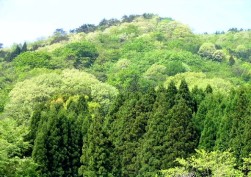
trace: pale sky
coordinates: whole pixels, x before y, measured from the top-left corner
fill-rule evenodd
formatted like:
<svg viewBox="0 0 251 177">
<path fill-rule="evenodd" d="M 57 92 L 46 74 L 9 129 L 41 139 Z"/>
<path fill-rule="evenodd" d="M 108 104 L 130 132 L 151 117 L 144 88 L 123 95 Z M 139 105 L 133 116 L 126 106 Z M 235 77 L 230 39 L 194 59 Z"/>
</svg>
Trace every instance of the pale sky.
<svg viewBox="0 0 251 177">
<path fill-rule="evenodd" d="M 119 19 L 124 15 L 150 13 L 158 14 L 162 17 L 170 17 L 190 26 L 195 33 L 200 33 L 207 32 L 212 33 L 216 31 L 227 30 L 232 27 L 242 28 L 246 29 L 251 28 L 251 0 L 0 0 L 0 43 L 2 43 L 6 46 L 10 46 L 13 43 L 22 43 L 25 41 L 31 41 L 51 35 L 57 28 L 62 28 L 66 31 L 76 28 L 86 23 L 98 24 L 103 19 L 115 18 Z"/>
</svg>

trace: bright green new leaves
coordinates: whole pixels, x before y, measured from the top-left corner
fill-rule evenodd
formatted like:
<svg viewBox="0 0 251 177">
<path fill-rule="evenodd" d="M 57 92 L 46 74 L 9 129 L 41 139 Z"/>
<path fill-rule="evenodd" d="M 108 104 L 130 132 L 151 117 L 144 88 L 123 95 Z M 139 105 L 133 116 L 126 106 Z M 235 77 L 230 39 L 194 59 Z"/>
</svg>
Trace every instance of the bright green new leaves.
<svg viewBox="0 0 251 177">
<path fill-rule="evenodd" d="M 106 84 L 102 83 L 96 79 L 93 75 L 83 72 L 76 70 L 65 70 L 58 74 L 57 73 L 43 74 L 26 80 L 22 82 L 17 83 L 13 89 L 10 93 L 10 100 L 6 108 L 6 113 L 21 121 L 28 119 L 37 103 L 45 102 L 55 95 L 62 94 L 71 94 L 69 95 L 84 94 L 90 96 L 95 101 L 99 102 L 104 109 L 107 110 L 109 106 L 110 102 L 117 94 L 117 90 L 113 87 Z"/>
<path fill-rule="evenodd" d="M 24 52 L 14 59 L 14 63 L 17 68 L 24 69 L 41 68 L 51 68 L 50 62 L 51 58 L 51 57 L 48 53 L 44 52 Z"/>
<path fill-rule="evenodd" d="M 205 57 L 209 59 L 213 59 L 211 60 L 221 62 L 226 58 L 226 55 L 223 50 L 217 50 L 214 44 L 212 43 L 203 43 L 200 47 L 198 53 L 200 56 Z"/>
<path fill-rule="evenodd" d="M 199 51 L 197 52 L 203 57 L 205 57 L 212 58 L 214 53 L 216 50 L 215 45 L 211 43 L 203 43 L 200 47 Z"/>
<path fill-rule="evenodd" d="M 28 150 L 29 148 L 29 144 L 23 140 L 23 135 L 26 133 L 27 127 L 23 126 L 18 126 L 15 120 L 11 119 L 4 119 L 0 120 L 0 176 L 17 177 L 22 177 L 31 175 L 32 176 L 38 176 L 38 173 L 36 172 L 37 168 L 37 164 L 34 163 L 32 159 L 28 157 L 28 158 L 22 157 L 24 156 L 24 152 Z"/>
<path fill-rule="evenodd" d="M 67 44 L 66 46 L 59 48 L 54 51 L 55 56 L 62 58 L 67 62 L 68 61 L 73 61 L 73 66 L 76 68 L 90 67 L 94 62 L 98 56 L 98 53 L 96 47 L 92 44 L 88 42 L 84 41 L 85 42 L 78 42 Z"/>
<path fill-rule="evenodd" d="M 173 81 L 178 84 L 179 84 L 181 80 L 185 78 L 190 88 L 191 89 L 195 87 L 196 86 L 200 87 L 198 88 L 206 89 L 207 85 L 210 84 L 214 90 L 223 93 L 229 92 L 233 87 L 231 83 L 231 82 L 228 81 L 221 78 L 211 78 L 207 77 L 204 73 L 186 72 L 187 73 L 178 74 L 174 76 L 168 78 L 164 85 L 168 85 L 171 81 Z"/>
<path fill-rule="evenodd" d="M 182 166 L 180 167 L 170 168 L 170 169 L 162 171 L 163 176 L 167 177 L 172 176 L 177 177 L 181 175 L 189 175 L 187 174 L 206 177 L 238 177 L 242 177 L 243 175 L 240 170 L 235 169 L 236 165 L 235 162 L 236 160 L 233 155 L 232 153 L 225 151 L 227 152 L 223 152 L 217 151 L 207 152 L 204 150 L 196 150 L 196 155 L 186 159 L 177 159 L 177 162 Z"/>
</svg>

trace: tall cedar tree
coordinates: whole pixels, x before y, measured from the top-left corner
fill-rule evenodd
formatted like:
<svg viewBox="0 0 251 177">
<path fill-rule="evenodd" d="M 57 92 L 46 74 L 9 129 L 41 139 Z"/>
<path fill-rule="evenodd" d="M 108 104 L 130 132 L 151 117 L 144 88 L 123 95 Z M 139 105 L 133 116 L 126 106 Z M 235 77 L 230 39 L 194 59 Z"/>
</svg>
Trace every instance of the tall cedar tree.
<svg viewBox="0 0 251 177">
<path fill-rule="evenodd" d="M 24 137 L 24 141 L 29 142 L 30 146 L 30 147 L 23 155 L 27 156 L 31 156 L 32 154 L 32 149 L 34 145 L 34 142 L 36 138 L 38 130 L 41 125 L 40 125 L 43 112 L 43 110 L 47 111 L 46 108 L 47 107 L 43 104 L 38 104 L 35 109 L 31 117 L 31 119 L 29 127 L 29 132 Z"/>
<path fill-rule="evenodd" d="M 204 149 L 208 151 L 212 151 L 215 145 L 217 130 L 217 128 L 214 121 L 213 116 L 217 116 L 214 110 L 209 110 L 206 115 L 203 127 L 203 132 L 202 130 L 199 142 L 199 148 L 200 148 Z"/>
<path fill-rule="evenodd" d="M 85 114 L 78 114 L 81 112 L 89 112 L 85 110 L 87 107 L 85 99 L 82 99 L 83 102 L 79 103 L 68 102 L 68 111 L 64 106 L 63 102 L 59 99 L 51 103 L 50 107 L 46 114 L 44 114 L 40 123 L 39 126 L 35 141 L 32 155 L 34 160 L 40 165 L 41 175 L 50 177 L 65 176 L 78 176 L 78 168 L 80 167 L 80 163 L 81 149 L 83 145 L 83 137 L 82 130 L 83 121 L 87 115 Z M 74 106 L 80 109 L 78 110 L 73 110 Z M 80 99 L 77 101 L 82 101 Z"/>
<path fill-rule="evenodd" d="M 177 91 L 176 87 L 172 81 L 167 90 L 162 87 L 159 88 L 156 94 L 156 99 L 152 113 L 147 123 L 146 134 L 145 132 L 144 138 L 141 145 L 139 154 L 139 158 L 141 162 L 140 164 L 140 168 L 138 176 L 154 176 L 158 170 L 160 170 L 164 164 L 164 157 L 167 152 L 165 146 L 166 141 L 163 139 L 166 135 L 168 125 L 170 124 L 170 119 L 167 114 L 174 104 L 175 96 L 176 98 Z"/>
<path fill-rule="evenodd" d="M 132 92 L 124 102 L 117 113 L 116 114 L 117 119 L 113 122 L 112 123 L 112 136 L 113 142 L 115 146 L 114 153 L 117 154 L 115 161 L 113 173 L 117 176 L 128 176 L 132 175 L 134 170 L 131 166 L 134 156 L 136 156 L 135 151 L 136 146 L 137 148 L 137 141 L 134 141 L 136 137 L 135 138 L 135 134 L 133 134 L 132 129 L 134 122 L 136 118 L 136 104 L 139 98 L 139 94 L 138 92 L 134 93 Z"/>
<path fill-rule="evenodd" d="M 198 144 L 198 135 L 194 124 L 192 119 L 193 113 L 196 109 L 196 103 L 192 97 L 187 84 L 185 80 L 182 80 L 176 97 L 175 104 L 169 113 L 168 112 L 168 117 L 170 117 L 169 123 L 166 134 L 164 138 L 165 143 L 164 148 L 166 149 L 166 153 L 164 156 L 163 164 L 160 169 L 166 169 L 174 166 L 176 162 L 174 162 L 176 158 L 185 158 L 192 153 L 193 153 Z"/>
<path fill-rule="evenodd" d="M 186 102 L 187 101 L 182 98 L 180 98 L 180 99 L 176 101 L 176 104 L 172 109 L 169 114 L 170 116 L 170 123 L 167 130 L 166 136 L 164 137 L 165 143 L 166 154 L 164 156 L 164 165 L 161 166 L 161 169 L 166 169 L 174 166 L 176 164 L 174 163 L 176 158 L 185 158 L 192 153 L 193 153 L 198 143 L 198 138 L 192 119 L 192 111 L 189 107 Z"/>
<path fill-rule="evenodd" d="M 231 147 L 234 151 L 235 156 L 236 154 L 237 161 L 239 164 L 240 166 L 240 163 L 242 160 L 244 148 L 246 145 L 244 141 L 244 137 L 245 123 L 249 115 L 249 100 L 246 92 L 244 88 L 241 88 L 237 93 L 236 98 L 234 101 L 234 108 L 229 118 L 233 119 L 232 120 L 232 126 L 230 130 L 230 141 Z"/>
<path fill-rule="evenodd" d="M 225 102 L 222 95 L 220 94 L 214 95 L 210 94 L 208 95 L 207 95 L 205 99 L 199 106 L 198 111 L 196 114 L 195 119 L 195 123 L 197 128 L 200 127 L 199 132 L 200 133 L 199 148 L 202 148 L 206 150 L 211 151 L 215 148 L 216 143 L 216 139 L 220 128 L 221 120 L 224 115 L 225 107 Z"/>
<path fill-rule="evenodd" d="M 28 51 L 27 50 L 27 43 L 25 41 L 23 45 L 22 44 L 21 53 Z"/>
<path fill-rule="evenodd" d="M 241 88 L 239 89 L 231 92 L 231 93 L 228 105 L 226 109 L 226 113 L 222 120 L 221 125 L 219 132 L 219 136 L 217 139 L 217 148 L 220 150 L 227 150 L 231 148 L 237 160 L 237 165 L 241 165 L 242 159 L 243 157 L 247 157 L 247 156 L 250 152 L 247 147 L 249 143 L 247 143 L 251 140 L 247 141 L 250 137 L 247 136 L 249 131 L 250 131 L 248 123 L 250 118 L 249 114 L 250 115 L 249 97 L 245 88 Z"/>
<path fill-rule="evenodd" d="M 132 157 L 131 164 L 127 166 L 131 174 L 128 176 L 135 176 L 137 175 L 140 168 L 140 159 L 138 154 L 139 152 L 141 143 L 143 139 L 143 137 L 146 132 L 146 130 L 147 122 L 149 118 L 153 108 L 153 105 L 155 101 L 156 97 L 155 92 L 153 88 L 151 88 L 144 94 L 140 94 L 140 97 L 135 106 L 136 110 L 136 116 L 132 126 L 130 130 L 130 134 L 133 136 L 127 142 L 134 146 L 133 153 L 134 156 Z"/>
<path fill-rule="evenodd" d="M 120 156 L 117 155 L 115 149 L 116 140 L 116 136 L 115 135 L 117 131 L 116 127 L 116 123 L 119 118 L 117 113 L 118 113 L 125 101 L 128 97 L 129 94 L 128 93 L 124 94 L 125 93 L 120 93 L 116 98 L 116 99 L 112 105 L 111 106 L 108 114 L 105 119 L 104 124 L 104 129 L 105 131 L 108 135 L 109 140 L 112 144 L 113 150 L 112 148 L 112 153 L 114 153 L 114 158 L 111 159 L 112 161 L 113 166 L 112 173 L 117 174 L 115 175 L 120 174 L 121 170 L 120 160 Z"/>
<path fill-rule="evenodd" d="M 182 97 L 185 100 L 186 104 L 192 111 L 192 113 L 196 111 L 197 110 L 197 106 L 195 101 L 193 97 L 192 97 L 188 87 L 188 85 L 184 79 L 182 80 L 181 81 L 178 92 L 176 99 L 178 102 Z"/>
<path fill-rule="evenodd" d="M 110 120 L 112 127 L 112 140 L 116 146 L 114 153 L 116 154 L 114 159 L 115 167 L 113 173 L 120 176 L 136 176 L 138 172 L 139 168 L 139 162 L 137 156 L 137 151 L 140 144 L 139 142 L 146 131 L 147 121 L 149 117 L 152 110 L 155 99 L 155 92 L 153 88 L 151 88 L 144 94 L 138 92 L 125 95 L 119 95 L 116 102 L 111 109 L 109 117 L 111 118 Z M 121 153 L 121 156 L 117 155 Z"/>
<path fill-rule="evenodd" d="M 235 110 L 236 95 L 236 91 L 232 90 L 229 95 L 225 101 L 226 106 L 222 116 L 220 120 L 219 131 L 218 129 L 216 143 L 215 149 L 218 150 L 223 151 L 230 150 L 231 146 L 230 147 L 230 143 L 232 124 L 233 123 L 232 121 L 233 113 Z M 217 97 L 216 95 L 215 98 Z"/>
<path fill-rule="evenodd" d="M 93 115 L 86 136 L 85 134 L 84 142 L 82 150 L 81 162 L 82 164 L 79 170 L 79 174 L 82 176 L 88 177 L 103 176 L 103 177 L 110 176 L 112 166 L 110 158 L 115 154 L 111 154 L 112 149 L 112 145 L 109 140 L 107 134 L 104 130 L 103 126 L 104 122 L 104 118 L 100 115 L 98 111 L 95 111 L 97 112 Z"/>
</svg>

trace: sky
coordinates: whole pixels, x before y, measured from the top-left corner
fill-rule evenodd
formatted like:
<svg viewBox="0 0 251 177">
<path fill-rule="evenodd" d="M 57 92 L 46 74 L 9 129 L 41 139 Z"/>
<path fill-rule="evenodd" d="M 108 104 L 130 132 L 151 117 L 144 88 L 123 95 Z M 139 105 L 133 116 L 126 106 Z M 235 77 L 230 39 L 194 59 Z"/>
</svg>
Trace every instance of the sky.
<svg viewBox="0 0 251 177">
<path fill-rule="evenodd" d="M 124 15 L 151 13 L 157 14 L 162 17 L 170 17 L 178 21 L 190 26 L 194 33 L 202 33 L 207 32 L 212 33 L 216 31 L 226 31 L 230 28 L 234 27 L 246 29 L 251 29 L 251 0 L 0 0 L 0 43 L 2 43 L 6 46 L 10 46 L 14 43 L 22 43 L 25 41 L 29 42 L 49 36 L 58 28 L 62 28 L 66 31 L 76 28 L 86 23 L 97 24 L 103 19 L 115 18 L 119 19 Z"/>
</svg>

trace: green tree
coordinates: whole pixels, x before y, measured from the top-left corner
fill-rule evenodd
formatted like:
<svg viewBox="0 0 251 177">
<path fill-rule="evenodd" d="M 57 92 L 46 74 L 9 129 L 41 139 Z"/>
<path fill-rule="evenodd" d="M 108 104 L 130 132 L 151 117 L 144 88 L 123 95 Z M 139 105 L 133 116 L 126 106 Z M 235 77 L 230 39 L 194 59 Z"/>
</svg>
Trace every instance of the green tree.
<svg viewBox="0 0 251 177">
<path fill-rule="evenodd" d="M 7 59 L 7 62 L 9 62 L 13 61 L 14 58 L 18 56 L 21 52 L 21 49 L 19 45 L 15 45 L 17 46 L 14 46 L 14 48 Z"/>
<path fill-rule="evenodd" d="M 168 113 L 174 105 L 175 101 L 174 101 L 177 93 L 177 89 L 173 82 L 171 82 L 167 90 L 162 87 L 160 87 L 156 93 L 156 100 L 153 106 L 153 109 L 147 123 L 146 132 L 143 138 L 139 151 L 140 166 L 139 175 L 142 176 L 152 176 L 156 174 L 156 172 L 165 166 L 165 155 L 167 155 L 166 146 L 167 142 L 165 138 L 168 127 L 170 123 L 170 117 Z"/>
<path fill-rule="evenodd" d="M 21 53 L 28 51 L 27 50 L 27 43 L 25 41 L 23 45 L 22 44 Z"/>
<path fill-rule="evenodd" d="M 167 177 L 169 176 L 173 176 L 177 177 L 183 175 L 197 176 L 210 177 L 234 177 L 232 176 L 238 177 L 242 177 L 243 175 L 240 170 L 236 169 L 236 160 L 233 154 L 227 151 L 223 152 L 217 151 L 208 152 L 202 149 L 203 150 L 196 150 L 196 154 L 186 159 L 180 159 L 182 158 L 177 159 L 177 162 L 181 165 L 174 168 L 171 168 L 167 170 L 163 170 L 162 172 L 163 176 Z"/>
<path fill-rule="evenodd" d="M 115 154 L 117 154 L 117 158 L 118 160 L 115 159 L 114 169 L 113 170 L 116 176 L 129 176 L 133 174 L 133 170 L 132 165 L 136 150 L 137 146 L 137 137 L 132 130 L 133 125 L 136 118 L 136 113 L 137 111 L 135 107 L 137 102 L 139 98 L 139 94 L 136 92 L 137 93 L 133 93 L 129 94 L 127 98 L 116 114 L 117 119 L 113 122 L 112 123 L 112 138 L 115 146 L 114 153 Z"/>
<path fill-rule="evenodd" d="M 249 100 L 246 92 L 244 89 L 240 89 L 236 95 L 236 97 L 233 104 L 234 104 L 234 108 L 232 109 L 232 113 L 229 115 L 232 122 L 232 126 L 230 130 L 230 138 L 229 140 L 236 156 L 238 162 L 240 163 L 242 159 L 242 157 L 245 157 L 243 153 L 244 147 L 248 145 L 244 142 L 244 138 L 245 124 L 247 120 L 249 113 Z M 244 154 L 246 155 L 250 154 L 248 153 L 249 154 Z"/>
<path fill-rule="evenodd" d="M 233 56 L 231 55 L 229 59 L 228 65 L 229 64 L 231 66 L 233 66 L 235 64 L 235 60 Z"/>
<path fill-rule="evenodd" d="M 81 162 L 82 164 L 79 170 L 79 174 L 82 176 L 92 177 L 99 176 L 104 176 L 102 177 L 111 176 L 108 174 L 110 174 L 112 170 L 111 157 L 116 154 L 112 154 L 112 145 L 108 138 L 108 134 L 104 131 L 103 122 L 104 124 L 104 119 L 97 111 L 92 117 L 90 123 L 87 133 L 84 138 L 84 141 L 82 151 Z"/>
<path fill-rule="evenodd" d="M 184 158 L 188 157 L 191 153 L 193 153 L 195 148 L 197 147 L 198 141 L 198 136 L 196 130 L 195 132 L 195 127 L 192 120 L 192 110 L 188 106 L 183 98 L 180 98 L 173 107 L 169 113 L 170 117 L 169 123 L 165 137 L 164 136 L 165 145 L 164 145 L 166 153 L 164 156 L 164 164 L 161 169 L 169 168 L 173 166 L 174 166 L 175 162 L 174 162 L 176 158 L 181 157 L 179 158 Z"/>
<path fill-rule="evenodd" d="M 200 55 L 203 57 L 206 57 L 210 59 L 213 58 L 213 54 L 215 53 L 216 49 L 214 44 L 212 43 L 203 43 L 200 47 L 198 53 Z"/>
<path fill-rule="evenodd" d="M 36 68 L 51 68 L 50 64 L 51 56 L 47 54 L 49 53 L 43 52 L 25 52 L 19 55 L 14 59 L 14 63 L 17 68 L 21 68 L 27 69 L 27 66 L 29 69 Z"/>
<path fill-rule="evenodd" d="M 54 51 L 55 56 L 59 57 L 63 57 L 65 60 L 66 61 L 71 60 L 73 61 L 73 65 L 74 67 L 79 69 L 85 67 L 90 67 L 95 61 L 99 54 L 95 46 L 89 42 L 85 41 L 81 42 L 77 42 L 68 44 L 65 46 Z"/>
<path fill-rule="evenodd" d="M 34 146 L 33 150 L 32 155 L 35 161 L 39 164 L 41 172 L 43 176 L 76 176 L 78 173 L 78 169 L 80 166 L 81 149 L 83 145 L 83 125 L 84 121 L 88 116 L 87 103 L 85 99 L 84 100 L 82 96 L 74 98 L 70 97 L 67 101 L 65 106 L 64 101 L 61 97 L 51 102 L 50 106 L 39 123 L 39 129 L 37 132 Z"/>
<path fill-rule="evenodd" d="M 61 28 L 59 28 L 55 30 L 52 37 L 51 38 L 50 44 L 58 43 L 59 42 L 65 40 L 67 41 L 69 39 L 66 32 Z"/>
<path fill-rule="evenodd" d="M 187 105 L 191 110 L 193 112 L 194 112 L 197 110 L 197 106 L 196 103 L 192 97 L 190 92 L 188 86 L 187 82 L 183 79 L 183 81 L 182 79 L 179 87 L 178 92 L 176 99 L 176 100 L 180 100 L 181 98 L 184 99 Z"/>
</svg>

